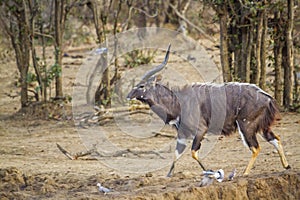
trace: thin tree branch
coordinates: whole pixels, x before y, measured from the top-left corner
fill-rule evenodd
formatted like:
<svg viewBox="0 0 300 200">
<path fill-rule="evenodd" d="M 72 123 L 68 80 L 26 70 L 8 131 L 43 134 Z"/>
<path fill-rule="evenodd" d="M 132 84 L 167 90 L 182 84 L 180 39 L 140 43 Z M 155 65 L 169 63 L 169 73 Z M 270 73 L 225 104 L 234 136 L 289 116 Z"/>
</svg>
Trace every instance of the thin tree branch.
<svg viewBox="0 0 300 200">
<path fill-rule="evenodd" d="M 190 4 L 191 0 L 188 0 L 182 11 L 182 15 L 185 16 L 185 14 Z"/>
<path fill-rule="evenodd" d="M 133 9 L 134 9 L 145 14 L 146 16 L 150 18 L 154 18 L 157 17 L 158 13 L 157 9 L 155 13 L 156 14 L 151 15 L 145 11 L 139 8 L 132 6 L 129 8 L 128 16 L 127 20 L 122 24 L 122 30 L 126 30 L 127 28 L 127 26 L 130 20 L 131 20 L 132 14 L 131 14 Z"/>
<path fill-rule="evenodd" d="M 152 154 L 156 155 L 162 159 L 165 159 L 165 157 L 160 154 L 165 152 L 163 151 L 145 150 L 130 150 L 132 149 L 119 150 L 110 154 L 107 154 L 102 152 L 98 152 L 95 147 L 96 147 L 96 145 L 92 145 L 95 146 L 91 149 L 86 151 L 79 152 L 74 154 L 72 154 L 64 148 L 57 143 L 56 144 L 58 148 L 65 156 L 71 160 L 77 160 L 78 158 L 90 155 L 94 153 L 101 157 L 122 157 L 127 154 L 132 154 L 138 157 L 141 157 L 141 154 Z"/>
<path fill-rule="evenodd" d="M 199 32 L 203 34 L 206 38 L 213 42 L 215 42 L 215 39 L 205 33 L 204 30 L 203 30 L 199 27 L 194 24 L 186 18 L 177 10 L 175 6 L 170 3 L 171 4 L 169 4 L 171 8 L 175 11 L 176 15 L 186 22 L 187 23 L 194 28 Z"/>
<path fill-rule="evenodd" d="M 65 149 L 62 147 L 57 143 L 56 144 L 57 146 L 60 151 L 71 160 L 75 160 L 74 156 Z"/>
</svg>

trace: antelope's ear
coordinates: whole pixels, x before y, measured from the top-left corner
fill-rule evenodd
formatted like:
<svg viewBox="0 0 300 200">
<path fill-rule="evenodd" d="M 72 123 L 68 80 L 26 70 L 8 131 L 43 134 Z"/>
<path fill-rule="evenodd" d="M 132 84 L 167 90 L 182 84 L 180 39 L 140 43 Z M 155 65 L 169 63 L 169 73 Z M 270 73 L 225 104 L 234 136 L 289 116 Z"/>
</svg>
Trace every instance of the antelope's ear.
<svg viewBox="0 0 300 200">
<path fill-rule="evenodd" d="M 161 81 L 162 77 L 161 75 L 155 75 L 157 76 L 153 76 L 151 82 L 151 83 L 154 87 L 156 83 L 160 81 Z"/>
<path fill-rule="evenodd" d="M 162 80 L 162 76 L 160 74 L 155 77 L 156 78 L 156 82 L 160 82 Z"/>
</svg>

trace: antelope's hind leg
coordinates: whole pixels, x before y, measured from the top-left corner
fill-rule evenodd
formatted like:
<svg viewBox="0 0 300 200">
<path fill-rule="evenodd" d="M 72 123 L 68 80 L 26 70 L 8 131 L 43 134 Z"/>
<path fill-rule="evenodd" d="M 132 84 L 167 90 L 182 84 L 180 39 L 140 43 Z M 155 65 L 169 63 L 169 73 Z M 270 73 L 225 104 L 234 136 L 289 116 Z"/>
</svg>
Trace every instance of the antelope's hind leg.
<svg viewBox="0 0 300 200">
<path fill-rule="evenodd" d="M 198 157 L 198 154 L 197 153 L 201 146 L 201 142 L 203 138 L 204 133 L 203 135 L 203 133 L 199 133 L 194 137 L 191 151 L 192 157 L 193 158 L 195 159 L 204 171 L 206 171 L 206 169 L 202 163 L 200 161 Z"/>
<path fill-rule="evenodd" d="M 176 161 L 181 157 L 186 147 L 186 139 L 182 138 L 178 138 L 177 141 L 175 152 L 175 155 L 174 160 L 169 171 L 167 175 L 167 177 L 171 177 L 173 174 L 173 173 L 175 166 Z"/>
<path fill-rule="evenodd" d="M 251 159 L 250 160 L 244 172 L 244 175 L 248 175 L 250 172 L 260 151 L 260 148 L 256 137 L 256 133 L 253 133 L 253 131 L 249 131 L 252 129 L 248 129 L 248 131 L 245 130 L 247 130 L 244 125 L 243 121 L 236 121 L 236 124 L 241 137 L 245 146 L 248 146 L 252 153 Z"/>
<path fill-rule="evenodd" d="M 256 146 L 251 146 L 250 149 L 252 152 L 252 156 L 244 172 L 244 175 L 248 175 L 250 172 L 250 171 L 252 168 L 258 155 L 260 151 L 260 147 L 259 146 L 255 147 Z"/>
<path fill-rule="evenodd" d="M 275 147 L 280 157 L 281 161 L 282 164 L 285 169 L 289 169 L 291 168 L 287 161 L 286 157 L 285 156 L 283 148 L 281 143 L 280 140 L 279 136 L 275 135 L 270 129 L 268 129 L 263 132 L 263 134 L 264 138 Z"/>
</svg>

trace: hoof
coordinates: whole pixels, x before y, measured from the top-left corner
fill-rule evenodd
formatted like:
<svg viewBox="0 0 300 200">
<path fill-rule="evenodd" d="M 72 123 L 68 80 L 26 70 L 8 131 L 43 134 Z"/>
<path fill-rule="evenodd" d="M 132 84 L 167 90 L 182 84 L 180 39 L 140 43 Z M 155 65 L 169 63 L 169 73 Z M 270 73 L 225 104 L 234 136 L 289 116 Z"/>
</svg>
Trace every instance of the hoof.
<svg viewBox="0 0 300 200">
<path fill-rule="evenodd" d="M 246 177 L 249 175 L 249 172 L 245 172 L 244 171 L 243 176 L 247 176 Z"/>
<path fill-rule="evenodd" d="M 289 164 L 286 168 L 285 166 L 285 169 L 291 169 L 291 166 Z"/>
</svg>

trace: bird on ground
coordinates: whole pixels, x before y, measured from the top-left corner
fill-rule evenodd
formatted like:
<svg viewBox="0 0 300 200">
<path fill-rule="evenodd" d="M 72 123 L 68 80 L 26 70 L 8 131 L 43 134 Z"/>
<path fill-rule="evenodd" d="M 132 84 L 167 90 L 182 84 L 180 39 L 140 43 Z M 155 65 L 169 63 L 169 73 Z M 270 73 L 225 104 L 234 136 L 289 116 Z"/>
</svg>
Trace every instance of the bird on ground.
<svg viewBox="0 0 300 200">
<path fill-rule="evenodd" d="M 229 174 L 228 179 L 228 180 L 232 181 L 230 180 L 234 180 L 233 179 L 236 174 L 237 170 L 234 168 L 232 172 Z"/>
<path fill-rule="evenodd" d="M 222 169 L 220 169 L 216 171 L 211 170 L 203 171 L 203 174 L 204 176 L 200 183 L 200 187 L 209 185 L 213 183 L 213 182 L 215 178 L 218 182 L 222 182 L 224 178 L 224 170 Z"/>
<path fill-rule="evenodd" d="M 224 170 L 222 169 L 220 169 L 216 171 L 211 170 L 203 171 L 203 175 L 208 176 L 212 178 L 215 178 L 218 182 L 222 182 L 224 178 Z"/>
<path fill-rule="evenodd" d="M 107 194 L 107 193 L 111 192 L 111 190 L 102 186 L 101 183 L 97 183 L 98 189 L 99 191 L 105 194 Z"/>
</svg>

